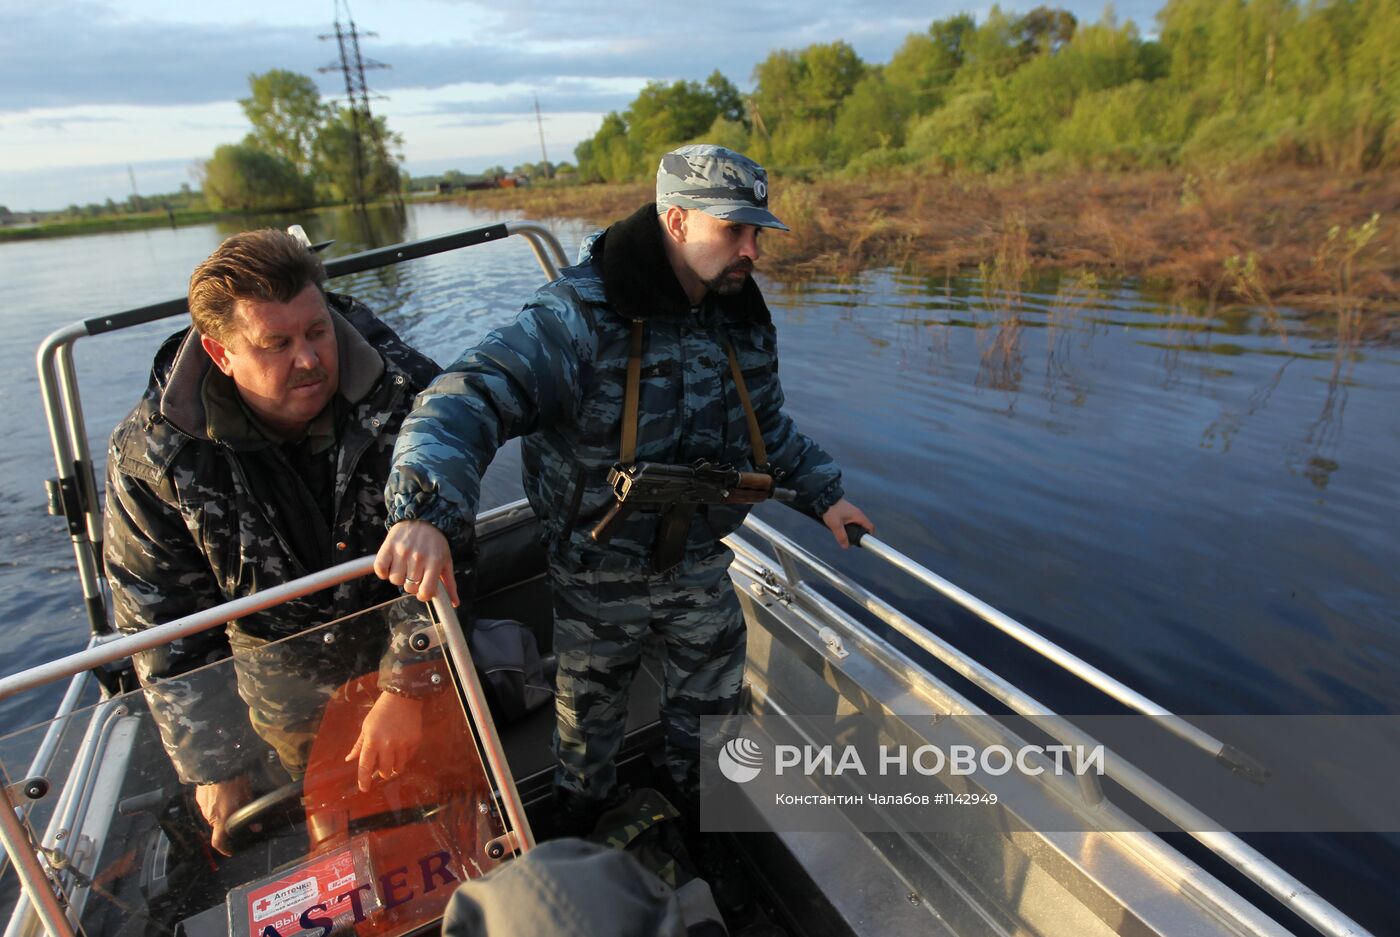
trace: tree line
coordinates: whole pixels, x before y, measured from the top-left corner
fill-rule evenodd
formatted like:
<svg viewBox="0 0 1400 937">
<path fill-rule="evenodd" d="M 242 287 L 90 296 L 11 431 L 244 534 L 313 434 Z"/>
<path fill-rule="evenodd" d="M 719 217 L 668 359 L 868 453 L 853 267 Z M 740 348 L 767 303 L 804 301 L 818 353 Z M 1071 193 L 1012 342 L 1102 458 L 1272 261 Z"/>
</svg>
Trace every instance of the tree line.
<svg viewBox="0 0 1400 937">
<path fill-rule="evenodd" d="M 250 96 L 238 101 L 253 128 L 242 142 L 219 146 L 201 168 L 203 193 L 209 207 L 218 211 L 289 210 L 320 204 L 355 200 L 397 193 L 401 187 L 402 137 L 389 129 L 383 116 L 370 118 L 338 103 L 325 103 L 311 78 L 286 70 L 277 69 L 249 76 Z"/>
<path fill-rule="evenodd" d="M 38 218 L 52 218 L 56 216 L 70 220 L 93 220 L 157 212 L 170 213 L 197 210 L 202 207 L 201 194 L 185 182 L 178 191 L 145 195 L 135 193 L 120 201 L 110 197 L 100 203 L 94 202 L 83 205 L 72 203 L 60 212 L 41 212 L 23 213 Z M 4 209 L 0 207 L 0 215 L 4 215 Z"/>
<path fill-rule="evenodd" d="M 799 174 L 843 169 L 855 175 L 906 165 L 991 171 L 1020 167 L 1036 170 L 1291 165 L 1363 170 L 1400 165 L 1400 3 L 1387 0 L 1168 0 L 1157 16 L 1158 38 L 1145 40 L 1132 22 L 1118 23 L 1110 7 L 1098 22 L 1083 26 L 1068 11 L 1044 7 L 1013 16 L 994 6 L 980 24 L 967 13 L 935 21 L 925 31 L 909 35 L 887 64 L 866 63 L 844 40 L 773 52 L 753 69 L 754 91 L 745 97 L 718 71 L 704 81 L 652 82 L 624 111 L 607 114 L 596 134 L 575 149 L 581 178 L 613 182 L 647 179 L 655 170 L 656 155 L 687 142 L 713 142 L 739 149 L 777 170 Z"/>
</svg>

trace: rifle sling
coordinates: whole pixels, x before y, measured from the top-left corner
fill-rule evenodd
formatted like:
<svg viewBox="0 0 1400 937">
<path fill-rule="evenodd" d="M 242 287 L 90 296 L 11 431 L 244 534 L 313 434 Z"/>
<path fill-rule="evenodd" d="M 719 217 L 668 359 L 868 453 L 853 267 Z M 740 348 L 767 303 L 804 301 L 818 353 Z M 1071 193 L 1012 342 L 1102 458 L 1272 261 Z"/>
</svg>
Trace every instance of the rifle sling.
<svg viewBox="0 0 1400 937">
<path fill-rule="evenodd" d="M 766 450 L 756 415 L 751 403 L 741 369 L 731 343 L 726 338 L 722 340 L 729 362 L 736 389 L 745 412 L 755 465 L 758 470 L 767 472 L 769 464 Z"/>
<path fill-rule="evenodd" d="M 626 466 L 635 463 L 639 423 L 639 394 L 644 325 L 643 320 L 633 320 L 622 420 L 622 437 L 619 458 L 620 464 Z M 741 403 L 744 409 L 755 466 L 760 471 L 768 471 L 768 457 L 756 414 L 752 406 L 745 381 L 732 345 L 726 337 L 721 339 L 729 362 L 731 374 Z"/>
<path fill-rule="evenodd" d="M 639 418 L 639 390 L 644 327 L 644 322 L 638 318 L 632 324 L 629 358 L 626 377 L 626 386 L 622 419 L 622 437 L 619 459 L 620 465 L 627 466 L 633 464 L 635 460 Z"/>
<path fill-rule="evenodd" d="M 619 463 L 626 467 L 635 463 L 639 426 L 639 404 L 641 363 L 644 341 L 644 321 L 633 319 L 631 335 L 622 420 L 622 436 L 619 457 Z M 661 517 L 652 551 L 652 570 L 659 574 L 677 565 L 682 560 L 692 520 L 698 508 L 696 504 L 674 504 Z M 768 457 L 759 426 L 735 352 L 727 338 L 721 338 L 735 385 L 745 413 L 755 466 L 761 471 L 768 471 Z"/>
</svg>

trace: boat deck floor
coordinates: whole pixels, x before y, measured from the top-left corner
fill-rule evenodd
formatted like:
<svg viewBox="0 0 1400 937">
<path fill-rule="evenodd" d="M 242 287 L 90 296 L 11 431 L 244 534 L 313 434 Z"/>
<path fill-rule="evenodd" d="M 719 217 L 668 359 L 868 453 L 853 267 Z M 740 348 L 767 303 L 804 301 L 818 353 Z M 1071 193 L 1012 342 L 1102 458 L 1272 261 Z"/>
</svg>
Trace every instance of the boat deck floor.
<svg viewBox="0 0 1400 937">
<path fill-rule="evenodd" d="M 548 796 L 554 765 L 552 738 L 555 718 L 553 707 L 547 705 L 514 724 L 499 727 L 503 745 L 515 780 L 528 807 Z M 659 642 L 648 641 L 630 693 L 626 728 L 627 742 L 619 760 L 620 772 L 647 783 L 648 767 L 635 764 L 648 749 L 656 749 L 660 731 L 657 715 L 662 683 Z M 542 655 L 550 654 L 552 647 L 552 614 L 547 580 L 541 576 L 503 588 L 478 601 L 473 613 L 480 618 L 511 618 L 522 622 L 534 633 Z"/>
<path fill-rule="evenodd" d="M 920 933 L 939 937 L 952 934 L 928 907 L 921 904 L 867 840 L 857 835 L 807 834 L 747 834 L 731 838 L 760 892 L 759 906 L 741 920 L 727 920 L 732 934 L 742 937 L 779 937 L 802 934 Z M 660 761 L 662 736 L 657 716 L 662 684 L 661 645 L 657 639 L 648 641 L 629 698 L 626 741 L 618 760 L 619 779 L 636 787 L 656 787 L 665 768 Z M 545 706 L 518 722 L 500 728 L 503 746 L 536 835 L 547 838 L 554 819 L 551 790 L 554 761 L 552 746 L 554 707 Z M 551 650 L 552 615 L 547 581 L 543 575 L 503 587 L 479 600 L 473 613 L 479 618 L 513 618 L 532 628 L 543 655 Z"/>
</svg>

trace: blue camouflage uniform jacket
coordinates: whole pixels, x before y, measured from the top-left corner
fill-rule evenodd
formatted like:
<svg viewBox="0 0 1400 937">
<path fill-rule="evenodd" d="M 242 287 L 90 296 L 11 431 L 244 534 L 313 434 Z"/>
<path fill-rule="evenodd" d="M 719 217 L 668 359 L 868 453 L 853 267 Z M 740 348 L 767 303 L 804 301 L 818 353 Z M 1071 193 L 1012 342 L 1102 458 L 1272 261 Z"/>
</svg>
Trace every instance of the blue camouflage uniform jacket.
<svg viewBox="0 0 1400 937">
<path fill-rule="evenodd" d="M 205 380 L 216 373 L 193 328 L 173 336 L 160 347 L 143 400 L 113 432 L 107 467 L 104 560 L 113 595 L 117 628 L 137 632 L 377 550 L 384 536 L 383 480 L 388 474 L 393 440 L 414 396 L 440 369 L 407 345 L 363 306 L 347 297 L 326 294 L 335 324 L 340 360 L 340 388 L 334 407 L 339 416 L 333 458 L 332 517 L 310 504 L 292 517 L 285 500 L 265 496 L 272 487 L 299 484 L 280 448 L 258 438 L 223 438 L 206 409 Z M 285 698 L 306 698 L 306 685 L 322 678 L 343 681 L 364 657 L 348 647 L 318 646 L 316 660 L 307 660 L 304 645 L 281 656 L 265 644 L 390 599 L 402 593 L 378 579 L 360 578 L 137 655 L 135 663 L 162 738 L 183 781 L 207 784 L 237 776 L 261 747 L 252 736 L 239 695 L 267 691 L 267 709 L 278 710 L 278 687 L 244 687 L 246 674 L 287 685 Z M 414 621 L 395 614 L 391 649 L 380 639 L 376 653 L 383 653 L 380 685 L 408 691 L 421 669 L 404 649 Z M 190 672 L 229 656 L 231 647 L 257 666 L 241 669 L 237 687 L 224 667 L 203 675 Z M 305 720 L 307 713 L 280 712 L 278 719 Z"/>
<path fill-rule="evenodd" d="M 797 490 L 795 507 L 818 516 L 843 496 L 837 464 L 784 414 L 775 332 L 767 306 L 752 278 L 734 296 L 709 295 L 699 308 L 692 308 L 667 259 L 655 206 L 648 204 L 583 245 L 578 263 L 535 294 L 512 325 L 494 331 L 447 369 L 419 398 L 399 436 L 385 496 L 390 522 L 418 518 L 435 524 L 457 547 L 464 543 L 477 512 L 480 479 L 497 449 L 510 437 L 522 436 L 523 489 L 544 527 L 546 544 L 557 558 L 577 568 L 644 569 L 648 563 L 660 514 L 639 510 L 622 523 L 606 548 L 593 543 L 588 533 L 614 501 L 606 476 L 618 459 L 632 320 L 645 322 L 636 460 L 688 465 L 699 458 L 752 469 L 753 459 L 747 421 L 720 337 L 727 337 L 734 347 L 769 456 L 784 486 Z M 748 505 L 702 507 L 693 521 L 686 547 L 686 562 L 723 550 L 718 541 L 742 524 Z"/>
</svg>

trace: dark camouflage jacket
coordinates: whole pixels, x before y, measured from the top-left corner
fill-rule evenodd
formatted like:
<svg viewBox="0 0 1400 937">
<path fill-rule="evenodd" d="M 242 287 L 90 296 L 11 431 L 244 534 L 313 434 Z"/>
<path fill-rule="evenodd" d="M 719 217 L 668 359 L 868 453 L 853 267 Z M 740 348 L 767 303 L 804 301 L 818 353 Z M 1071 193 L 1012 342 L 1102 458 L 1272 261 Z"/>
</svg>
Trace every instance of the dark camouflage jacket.
<svg viewBox="0 0 1400 937">
<path fill-rule="evenodd" d="M 328 293 L 338 339 L 341 387 L 334 408 L 339 420 L 334 447 L 333 516 L 326 518 L 280 447 L 259 438 L 212 438 L 202 388 L 213 366 L 192 328 L 169 338 L 158 352 L 144 399 L 113 432 L 108 459 L 104 556 L 120 631 L 139 631 L 376 551 L 384 536 L 383 483 L 389 471 L 393 440 L 413 398 L 439 370 L 354 300 Z M 400 595 L 392 585 L 368 577 L 314 594 L 138 655 L 136 666 L 169 752 L 185 782 L 211 782 L 237 775 L 254 749 L 236 692 L 256 692 L 258 687 L 235 686 L 223 667 L 215 678 L 189 672 L 229 655 L 231 646 L 244 652 Z M 343 681 L 365 654 L 343 646 L 327 645 L 315 661 L 285 661 L 281 671 L 300 683 L 316 673 Z M 405 674 L 407 657 L 384 652 L 387 633 L 378 640 L 370 666 L 382 653 L 381 685 Z M 254 654 L 263 675 L 277 673 L 275 649 Z M 287 517 L 288 493 L 306 492 L 307 509 Z M 318 555 L 307 556 L 307 543 L 319 544 Z M 268 499 L 267 492 L 280 486 L 281 498 Z M 406 635 L 394 634 L 395 647 L 404 646 Z"/>
<path fill-rule="evenodd" d="M 771 462 L 798 497 L 797 507 L 819 515 L 843 496 L 835 462 L 784 415 L 774 328 L 762 294 L 750 278 L 740 293 L 726 297 L 708 296 L 698 311 L 692 309 L 667 260 L 654 204 L 611 227 L 582 248 L 579 265 L 566 269 L 558 280 L 540 289 L 511 326 L 495 330 L 442 374 L 418 400 L 399 437 L 386 495 L 391 520 L 427 519 L 453 539 L 470 530 L 477 510 L 480 478 L 497 449 L 510 437 L 522 436 L 523 482 L 528 499 L 543 522 L 549 547 L 577 566 L 640 569 L 648 562 L 659 514 L 639 511 L 624 521 L 606 549 L 593 544 L 588 533 L 614 501 L 606 476 L 619 457 L 622 412 L 632 319 L 646 322 L 639 402 L 638 461 L 689 464 L 700 458 L 751 468 L 753 460 L 746 418 L 719 336 L 727 336 L 735 349 Z M 742 524 L 748 506 L 712 506 L 697 513 L 686 546 L 687 558 L 712 555 L 723 547 L 716 542 Z"/>
</svg>

